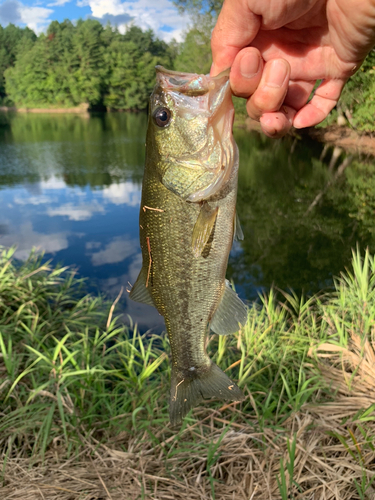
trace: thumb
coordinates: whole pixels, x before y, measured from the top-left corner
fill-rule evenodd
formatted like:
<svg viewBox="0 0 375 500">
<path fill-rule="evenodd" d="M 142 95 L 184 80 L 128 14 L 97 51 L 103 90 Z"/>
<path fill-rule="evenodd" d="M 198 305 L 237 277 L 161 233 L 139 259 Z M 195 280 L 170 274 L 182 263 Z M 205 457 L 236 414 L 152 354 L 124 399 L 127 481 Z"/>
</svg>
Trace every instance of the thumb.
<svg viewBox="0 0 375 500">
<path fill-rule="evenodd" d="M 251 44 L 258 32 L 261 24 L 261 17 L 253 13 L 249 7 L 247 0 L 225 0 L 216 25 L 212 33 L 211 44 L 213 63 L 211 70 L 211 76 L 214 76 L 231 66 L 238 52 L 243 48 Z"/>
</svg>

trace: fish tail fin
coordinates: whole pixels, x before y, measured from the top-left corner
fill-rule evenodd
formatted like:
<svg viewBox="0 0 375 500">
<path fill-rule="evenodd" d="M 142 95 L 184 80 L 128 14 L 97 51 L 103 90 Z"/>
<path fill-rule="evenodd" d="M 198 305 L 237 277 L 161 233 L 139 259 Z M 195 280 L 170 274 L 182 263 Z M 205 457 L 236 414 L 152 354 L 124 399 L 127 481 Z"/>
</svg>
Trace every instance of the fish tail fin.
<svg viewBox="0 0 375 500">
<path fill-rule="evenodd" d="M 244 394 L 236 384 L 215 364 L 211 363 L 209 367 L 200 368 L 190 371 L 184 370 L 184 373 L 179 372 L 174 368 L 172 368 L 170 401 L 169 408 L 170 421 L 173 427 L 181 424 L 183 419 L 189 411 L 204 399 L 213 397 L 224 400 L 241 401 L 245 399 Z"/>
</svg>

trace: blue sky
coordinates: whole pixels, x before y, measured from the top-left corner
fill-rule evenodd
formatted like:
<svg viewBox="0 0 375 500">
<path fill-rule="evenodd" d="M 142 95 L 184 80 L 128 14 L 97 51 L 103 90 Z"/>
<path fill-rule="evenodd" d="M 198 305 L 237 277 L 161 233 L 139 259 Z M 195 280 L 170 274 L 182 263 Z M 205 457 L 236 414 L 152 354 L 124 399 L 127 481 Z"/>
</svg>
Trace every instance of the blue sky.
<svg viewBox="0 0 375 500">
<path fill-rule="evenodd" d="M 105 24 L 108 20 L 119 27 L 120 31 L 124 31 L 127 25 L 131 22 L 143 29 L 151 28 L 161 38 L 168 41 L 174 38 L 180 41 L 189 22 L 188 16 L 179 13 L 171 0 L 47 0 L 0 0 L 0 24 L 4 26 L 11 23 L 21 26 L 28 26 L 38 33 L 45 30 L 49 23 L 53 20 L 62 21 L 67 18 L 73 21 L 79 18 L 95 17 Z"/>
</svg>

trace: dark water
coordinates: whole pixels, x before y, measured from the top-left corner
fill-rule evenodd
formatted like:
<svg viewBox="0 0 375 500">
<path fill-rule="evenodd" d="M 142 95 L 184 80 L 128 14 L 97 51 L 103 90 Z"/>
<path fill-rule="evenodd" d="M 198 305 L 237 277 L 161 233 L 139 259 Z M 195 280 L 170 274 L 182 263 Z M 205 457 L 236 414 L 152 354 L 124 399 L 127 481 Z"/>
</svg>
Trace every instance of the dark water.
<svg viewBox="0 0 375 500">
<path fill-rule="evenodd" d="M 0 116 L 0 245 L 17 245 L 17 257 L 23 261 L 35 246 L 56 262 L 77 267 L 81 275 L 89 278 L 89 287 L 115 297 L 121 288 L 135 281 L 141 265 L 141 257 L 138 239 L 138 217 L 143 169 L 146 116 L 142 114 L 103 114 L 87 118 L 71 115 L 4 115 Z M 268 290 L 272 284 L 285 290 L 291 288 L 298 292 L 312 293 L 332 285 L 332 277 L 350 264 L 351 248 L 358 244 L 375 249 L 374 225 L 375 203 L 375 171 L 373 159 L 355 158 L 340 176 L 338 168 L 345 159 L 345 153 L 332 165 L 332 149 L 323 152 L 323 145 L 291 138 L 273 141 L 258 134 L 236 129 L 235 134 L 240 150 L 241 163 L 239 179 L 238 210 L 246 240 L 233 246 L 227 276 L 234 281 L 241 296 L 249 300 L 256 299 L 259 291 Z M 143 328 L 162 326 L 162 319 L 152 308 L 135 303 L 124 297 L 120 306 Z M 320 195 L 320 201 L 309 211 L 314 200 Z"/>
</svg>

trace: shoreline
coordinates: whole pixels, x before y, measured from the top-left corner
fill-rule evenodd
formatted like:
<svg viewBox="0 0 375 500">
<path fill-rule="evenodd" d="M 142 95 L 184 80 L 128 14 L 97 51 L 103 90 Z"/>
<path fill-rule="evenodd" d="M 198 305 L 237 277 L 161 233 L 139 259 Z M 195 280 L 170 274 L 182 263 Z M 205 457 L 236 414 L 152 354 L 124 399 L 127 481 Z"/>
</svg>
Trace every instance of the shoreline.
<svg viewBox="0 0 375 500">
<path fill-rule="evenodd" d="M 311 127 L 304 129 L 292 129 L 289 134 L 302 137 L 307 136 L 317 141 L 341 148 L 352 153 L 375 156 L 375 134 L 368 133 L 364 132 L 360 133 L 346 126 L 331 125 L 324 127 Z M 67 108 L 36 108 L 0 106 L 0 111 L 5 113 L 12 112 L 25 114 L 29 113 L 36 114 L 64 114 L 64 113 L 80 115 L 86 117 L 90 117 L 89 106 L 86 102 L 78 106 Z M 234 122 L 234 127 L 245 128 L 250 131 L 254 131 L 262 133 L 259 122 L 254 121 L 248 117 L 244 119 L 242 117 Z M 106 112 L 111 113 L 115 111 L 109 108 Z M 124 112 L 121 110 L 116 110 L 116 112 Z"/>
<path fill-rule="evenodd" d="M 64 108 L 31 108 L 23 107 L 17 108 L 16 106 L 12 107 L 4 106 L 0 106 L 0 112 L 5 112 L 5 113 L 9 112 L 24 113 L 34 113 L 38 114 L 45 113 L 52 114 L 57 113 L 55 114 L 69 113 L 76 114 L 89 115 L 89 104 L 82 104 L 76 107 Z"/>
<path fill-rule="evenodd" d="M 89 104 L 83 103 L 78 106 L 66 108 L 62 107 L 58 108 L 37 108 L 19 107 L 13 106 L 0 106 L 0 112 L 7 113 L 9 112 L 14 113 L 33 113 L 40 114 L 44 113 L 53 114 L 55 113 L 60 114 L 66 113 L 77 114 L 81 114 L 87 116 L 94 112 L 107 113 L 125 113 L 123 112 L 140 113 L 145 112 L 145 110 L 133 109 L 116 109 L 107 107 L 106 109 L 90 109 Z"/>
<path fill-rule="evenodd" d="M 302 303 L 296 312 L 294 296 L 279 302 L 267 294 L 262 306 L 248 308 L 249 321 L 223 345 L 216 334 L 210 341 L 210 348 L 218 354 L 220 366 L 226 371 L 246 389 L 247 397 L 243 402 L 206 402 L 193 410 L 180 429 L 170 427 L 167 408 L 169 380 L 168 346 L 165 335 L 144 336 L 117 321 L 110 302 L 94 295 L 80 296 L 80 280 L 73 271 L 42 264 L 34 253 L 19 267 L 12 260 L 15 249 L 0 248 L 0 266 L 4 300 L 0 304 L 1 317 L 0 356 L 0 423 L 1 427 L 0 456 L 3 462 L 0 498 L 16 500 L 46 498 L 53 500 L 88 498 L 131 498 L 172 498 L 176 500 L 212 498 L 246 500 L 253 498 L 285 498 L 303 498 L 311 500 L 311 495 L 326 485 L 332 492 L 335 487 L 341 500 L 358 498 L 358 483 L 368 495 L 360 498 L 375 498 L 371 483 L 373 475 L 375 422 L 375 375 L 371 363 L 375 356 L 374 333 L 369 327 L 375 320 L 375 309 L 372 298 L 374 286 L 371 274 L 375 261 L 368 251 L 353 253 L 352 266 L 337 281 L 334 290 L 322 298 L 319 294 Z M 349 440 L 362 444 L 358 453 L 348 448 Z M 202 464 L 211 468 L 211 476 L 202 472 Z M 116 349 L 106 348 L 116 339 Z M 216 443 L 215 455 L 212 459 L 212 443 Z M 10 314 L 8 304 L 16 304 Z M 254 497 L 256 490 L 266 494 Z M 21 327 L 32 321 L 32 328 Z M 284 466 L 289 475 L 286 484 Z M 362 455 L 367 458 L 358 465 Z"/>
<path fill-rule="evenodd" d="M 289 133 L 294 136 L 309 137 L 320 142 L 341 148 L 349 152 L 368 155 L 375 156 L 375 134 L 367 133 L 364 132 L 360 133 L 348 127 L 335 125 L 330 125 L 323 128 L 310 127 L 305 129 L 294 129 Z M 236 125 L 240 127 L 244 126 L 247 130 L 261 132 L 261 128 L 259 123 L 247 117 L 243 126 L 241 122 Z"/>
<path fill-rule="evenodd" d="M 313 127 L 297 131 L 302 135 L 306 135 L 315 140 L 341 148 L 351 153 L 375 156 L 375 136 L 373 133 L 359 132 L 346 126 L 330 125 L 330 126 L 318 128 Z"/>
</svg>

